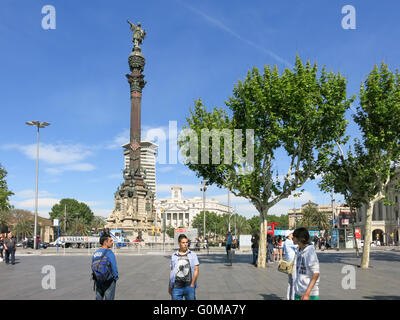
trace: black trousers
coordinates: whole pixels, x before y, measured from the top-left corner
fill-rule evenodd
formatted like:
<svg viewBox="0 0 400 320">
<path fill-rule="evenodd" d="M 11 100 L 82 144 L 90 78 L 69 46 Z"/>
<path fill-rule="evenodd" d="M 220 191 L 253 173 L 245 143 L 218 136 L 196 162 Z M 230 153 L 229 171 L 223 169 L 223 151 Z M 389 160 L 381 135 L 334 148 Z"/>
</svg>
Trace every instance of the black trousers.
<svg viewBox="0 0 400 320">
<path fill-rule="evenodd" d="M 5 261 L 7 265 L 9 262 L 9 257 L 11 253 L 11 263 L 14 264 L 15 264 L 15 251 L 17 250 L 13 249 L 10 249 L 5 251 Z"/>
</svg>

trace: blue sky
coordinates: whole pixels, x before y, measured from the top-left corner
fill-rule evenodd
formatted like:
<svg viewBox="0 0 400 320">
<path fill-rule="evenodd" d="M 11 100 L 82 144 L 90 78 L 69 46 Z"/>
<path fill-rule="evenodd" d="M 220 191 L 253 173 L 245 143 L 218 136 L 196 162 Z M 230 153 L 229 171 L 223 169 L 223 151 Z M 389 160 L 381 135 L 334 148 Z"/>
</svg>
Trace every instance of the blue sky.
<svg viewBox="0 0 400 320">
<path fill-rule="evenodd" d="M 24 125 L 27 120 L 49 121 L 52 125 L 41 130 L 41 152 L 39 178 L 39 214 L 45 218 L 53 204 L 65 197 L 74 198 L 88 203 L 96 215 L 108 216 L 113 206 L 113 195 L 122 178 L 123 159 L 121 146 L 128 138 L 130 104 L 129 89 L 125 76 L 129 71 L 127 60 L 132 48 L 132 35 L 126 20 L 140 21 L 147 34 L 141 47 L 146 58 L 145 74 L 146 86 L 143 91 L 142 108 L 142 137 L 151 128 L 161 128 L 168 134 L 169 121 L 176 121 L 179 129 L 183 126 L 190 107 L 199 96 L 208 107 L 223 106 L 238 79 L 243 79 L 252 66 L 262 69 L 265 64 L 277 65 L 280 71 L 294 63 L 296 52 L 304 60 L 314 61 L 346 76 L 348 80 L 348 95 L 356 94 L 362 81 L 376 63 L 387 62 L 392 70 L 399 67 L 400 44 L 397 40 L 400 29 L 397 15 L 400 9 L 400 4 L 395 1 L 378 2 L 369 0 L 332 1 L 318 0 L 282 2 L 274 1 L 177 1 L 76 1 L 49 0 L 45 1 L 3 0 L 0 4 L 0 104 L 2 119 L 0 130 L 0 162 L 8 172 L 8 186 L 16 195 L 11 198 L 16 207 L 34 211 L 36 133 L 34 128 Z M 185 197 L 200 196 L 200 181 L 183 164 L 157 164 L 158 198 L 170 196 L 169 185 L 182 184 Z M 322 194 L 314 181 L 305 185 L 306 191 L 300 199 L 296 199 L 296 207 L 309 200 L 322 204 L 328 204 L 331 196 Z M 356 8 L 356 30 L 342 29 L 342 7 L 350 4 Z M 46 5 L 53 5 L 56 10 L 56 30 L 42 29 L 42 8 Z M 249 217 L 257 213 L 246 200 L 233 198 L 232 203 L 239 213 Z M 210 186 L 207 196 L 227 203 L 227 191 Z M 277 214 L 286 213 L 295 203 L 291 198 L 280 202 L 271 212 Z M 358 135 L 357 128 L 351 123 L 347 132 L 354 136 Z"/>
</svg>

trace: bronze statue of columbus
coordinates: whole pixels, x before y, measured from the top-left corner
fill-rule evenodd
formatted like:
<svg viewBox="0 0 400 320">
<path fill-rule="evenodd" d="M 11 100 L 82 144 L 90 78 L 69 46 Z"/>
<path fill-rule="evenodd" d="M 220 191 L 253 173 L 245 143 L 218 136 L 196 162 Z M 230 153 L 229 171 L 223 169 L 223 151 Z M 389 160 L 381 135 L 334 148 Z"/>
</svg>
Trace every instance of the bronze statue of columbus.
<svg viewBox="0 0 400 320">
<path fill-rule="evenodd" d="M 146 35 L 146 31 L 141 28 L 141 24 L 139 21 L 137 24 L 137 26 L 136 26 L 128 20 L 127 21 L 131 26 L 130 28 L 132 32 L 133 30 L 133 36 L 132 43 L 133 41 L 135 45 L 133 46 L 138 47 L 139 47 L 140 44 L 142 44 L 142 42 Z"/>
</svg>

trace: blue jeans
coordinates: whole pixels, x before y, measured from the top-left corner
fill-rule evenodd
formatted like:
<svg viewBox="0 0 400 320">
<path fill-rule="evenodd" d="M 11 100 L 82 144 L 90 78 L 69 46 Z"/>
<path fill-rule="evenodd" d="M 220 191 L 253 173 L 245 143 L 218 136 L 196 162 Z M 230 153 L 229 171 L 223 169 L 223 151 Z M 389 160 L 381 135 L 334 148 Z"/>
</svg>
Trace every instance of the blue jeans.
<svg viewBox="0 0 400 320">
<path fill-rule="evenodd" d="M 103 284 L 97 284 L 96 282 L 96 300 L 114 300 L 115 294 L 116 285 L 116 281 L 114 279 L 111 283 L 110 285 L 109 283 Z"/>
<path fill-rule="evenodd" d="M 173 288 L 172 291 L 172 300 L 183 300 L 183 297 L 185 297 L 185 300 L 196 300 L 195 293 L 195 287 L 193 287 L 187 286 L 189 287 L 179 288 Z"/>
<path fill-rule="evenodd" d="M 254 248 L 252 249 L 253 253 L 253 260 L 252 264 L 255 265 L 257 264 L 258 254 L 258 248 Z"/>
</svg>

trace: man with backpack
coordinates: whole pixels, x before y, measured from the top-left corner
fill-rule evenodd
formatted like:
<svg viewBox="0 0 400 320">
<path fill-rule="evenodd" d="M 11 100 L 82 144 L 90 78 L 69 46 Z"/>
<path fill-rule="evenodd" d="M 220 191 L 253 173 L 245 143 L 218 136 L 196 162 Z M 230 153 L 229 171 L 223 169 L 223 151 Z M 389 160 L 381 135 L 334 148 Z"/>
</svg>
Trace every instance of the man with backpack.
<svg viewBox="0 0 400 320">
<path fill-rule="evenodd" d="M 93 280 L 95 281 L 96 293 L 96 300 L 114 300 L 116 285 L 116 281 L 119 279 L 116 259 L 114 253 L 109 249 L 113 247 L 113 240 L 109 234 L 103 233 L 100 238 L 100 242 L 101 248 L 96 251 L 93 255 L 92 260 L 92 267 L 91 265 Z"/>
</svg>

